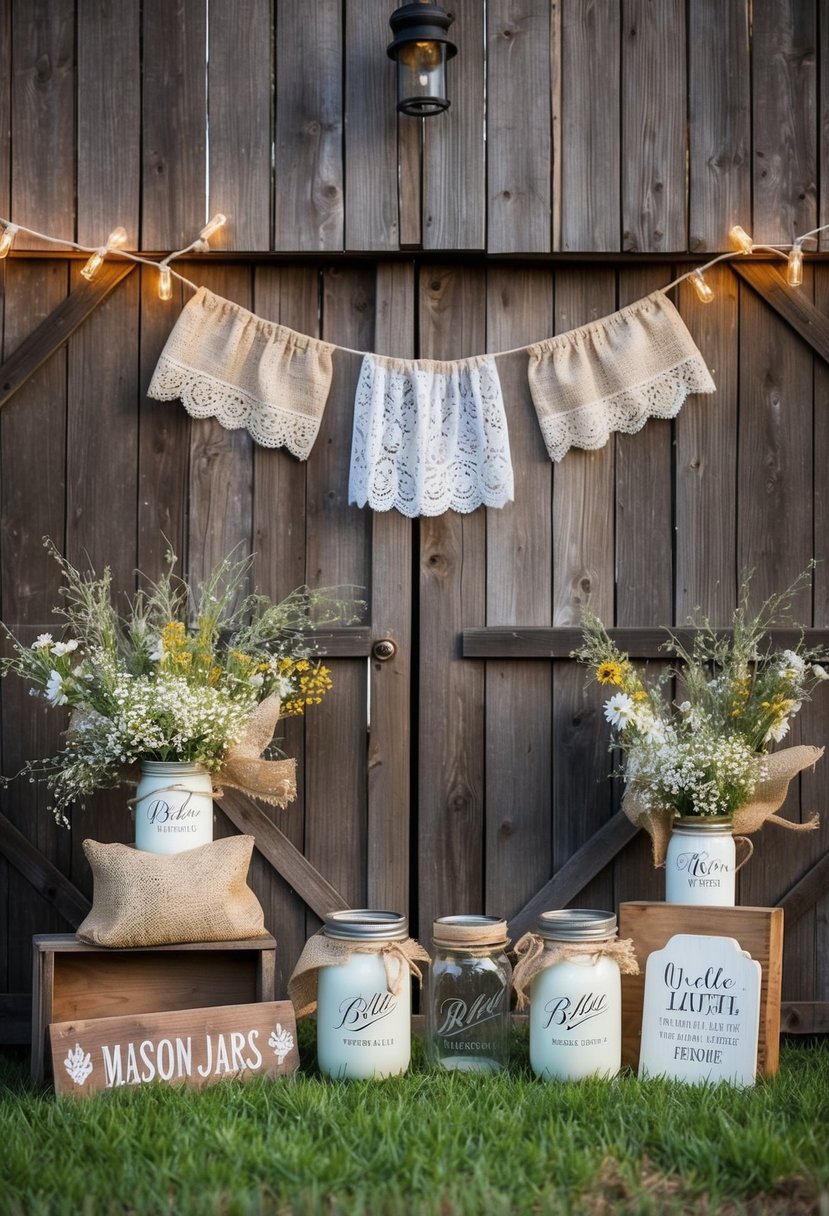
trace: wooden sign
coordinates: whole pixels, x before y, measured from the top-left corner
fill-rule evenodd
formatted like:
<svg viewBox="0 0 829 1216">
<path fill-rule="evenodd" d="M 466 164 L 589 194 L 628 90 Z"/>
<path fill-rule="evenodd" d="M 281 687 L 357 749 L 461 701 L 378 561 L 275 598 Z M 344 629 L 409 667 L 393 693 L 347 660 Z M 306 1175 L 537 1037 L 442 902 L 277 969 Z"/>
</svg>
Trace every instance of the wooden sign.
<svg viewBox="0 0 829 1216">
<path fill-rule="evenodd" d="M 228 1077 L 248 1080 L 256 1076 L 280 1076 L 295 1072 L 299 1061 L 293 1005 L 288 1001 L 214 1007 L 54 1023 L 49 1027 L 55 1089 L 57 1093 L 81 1095 L 124 1086 L 135 1086 L 158 1082 L 199 1088 Z"/>
<path fill-rule="evenodd" d="M 726 1081 L 739 1085 L 753 1084 L 756 1072 L 759 1019 L 761 968 L 733 938 L 684 934 L 673 935 L 663 949 L 650 953 L 646 969 L 639 1076 L 661 1075 L 689 1082 Z"/>
</svg>

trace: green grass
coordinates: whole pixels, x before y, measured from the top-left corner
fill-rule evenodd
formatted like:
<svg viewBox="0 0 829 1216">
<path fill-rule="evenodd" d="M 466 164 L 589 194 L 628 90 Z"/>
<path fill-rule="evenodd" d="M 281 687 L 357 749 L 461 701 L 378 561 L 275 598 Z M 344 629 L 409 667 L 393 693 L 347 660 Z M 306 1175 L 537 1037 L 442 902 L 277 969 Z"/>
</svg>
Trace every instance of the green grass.
<svg viewBox="0 0 829 1216">
<path fill-rule="evenodd" d="M 780 1074 L 751 1088 L 688 1086 L 624 1075 L 615 1080 L 544 1084 L 528 1069 L 526 1033 L 518 1030 L 510 1074 L 493 1078 L 429 1072 L 418 1049 L 409 1075 L 378 1082 L 333 1082 L 320 1079 L 314 1068 L 312 1030 L 302 1026 L 303 1069 L 295 1077 L 274 1082 L 221 1083 L 200 1092 L 161 1087 L 107 1093 L 82 1100 L 55 1098 L 49 1089 L 30 1085 L 23 1052 L 0 1052 L 0 1213 L 4 1216 L 219 1213 L 223 1216 L 399 1216 L 511 1216 L 515 1214 L 609 1216 L 652 1213 L 829 1215 L 829 1042 L 783 1045 Z"/>
</svg>

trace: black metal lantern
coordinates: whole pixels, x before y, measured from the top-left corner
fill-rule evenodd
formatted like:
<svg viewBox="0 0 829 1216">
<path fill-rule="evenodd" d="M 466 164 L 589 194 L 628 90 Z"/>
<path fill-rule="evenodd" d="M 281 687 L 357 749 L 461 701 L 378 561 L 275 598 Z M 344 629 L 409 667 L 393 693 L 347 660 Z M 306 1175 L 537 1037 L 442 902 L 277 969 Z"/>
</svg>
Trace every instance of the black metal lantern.
<svg viewBox="0 0 829 1216">
<path fill-rule="evenodd" d="M 397 9 L 388 20 L 395 38 L 387 49 L 387 54 L 397 62 L 398 97 L 397 108 L 402 113 L 418 117 L 429 116 L 446 110 L 451 105 L 446 95 L 446 62 L 457 53 L 457 48 L 448 37 L 447 31 L 453 20 L 439 5 L 428 0 L 415 0 Z"/>
</svg>

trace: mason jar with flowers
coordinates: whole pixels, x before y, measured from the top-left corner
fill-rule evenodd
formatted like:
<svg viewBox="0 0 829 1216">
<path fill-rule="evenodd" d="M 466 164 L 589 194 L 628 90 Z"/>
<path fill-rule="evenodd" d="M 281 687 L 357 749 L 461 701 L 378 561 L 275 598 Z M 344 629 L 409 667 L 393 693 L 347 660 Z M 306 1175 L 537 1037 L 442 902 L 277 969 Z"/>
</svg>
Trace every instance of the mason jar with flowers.
<svg viewBox="0 0 829 1216">
<path fill-rule="evenodd" d="M 61 568 L 61 637 L 43 632 L 29 647 L 5 630 L 12 654 L 2 661 L 2 674 L 14 673 L 30 683 L 30 694 L 70 711 L 64 745 L 55 757 L 30 760 L 21 772 L 45 783 L 51 795 L 50 808 L 58 822 L 69 827 L 69 810 L 97 790 L 131 781 L 138 783 L 133 804 L 138 848 L 161 853 L 190 849 L 213 839 L 213 798 L 225 787 L 233 787 L 282 808 L 296 796 L 295 760 L 269 757 L 278 717 L 299 714 L 320 701 L 331 686 L 330 670 L 314 659 L 313 628 L 346 618 L 357 604 L 333 589 L 298 588 L 277 604 L 259 593 L 245 594 L 254 559 L 231 553 L 195 588 L 176 575 L 176 555 L 167 553 L 165 571 L 158 581 L 144 580 L 134 596 L 124 596 L 124 612 L 115 603 L 110 570 L 81 572 L 71 565 L 48 539 L 44 543 Z"/>
<path fill-rule="evenodd" d="M 798 824 L 777 815 L 793 777 L 822 757 L 823 748 L 800 746 L 771 750 L 789 734 L 791 722 L 817 685 L 829 679 L 824 649 L 808 650 L 801 639 L 794 647 L 774 649 L 768 631 L 788 618 L 793 598 L 808 577 L 808 570 L 785 591 L 768 599 L 754 616 L 748 612 L 748 580 L 744 584 L 729 630 L 716 631 L 705 618 L 691 620 L 692 640 L 688 647 L 670 630 L 664 648 L 674 658 L 656 679 L 646 682 L 628 656 L 616 646 L 599 618 L 588 609 L 582 614 L 583 646 L 572 655 L 591 667 L 594 679 L 611 692 L 603 708 L 611 730 L 610 746 L 622 756 L 618 772 L 625 780 L 623 808 L 630 820 L 650 833 L 655 865 L 666 867 L 666 901 L 671 903 L 733 905 L 735 901 L 735 873 L 754 851 L 749 836 L 770 821 L 795 831 L 816 828 L 817 816 Z M 669 684 L 680 694 L 672 701 L 665 691 Z"/>
</svg>

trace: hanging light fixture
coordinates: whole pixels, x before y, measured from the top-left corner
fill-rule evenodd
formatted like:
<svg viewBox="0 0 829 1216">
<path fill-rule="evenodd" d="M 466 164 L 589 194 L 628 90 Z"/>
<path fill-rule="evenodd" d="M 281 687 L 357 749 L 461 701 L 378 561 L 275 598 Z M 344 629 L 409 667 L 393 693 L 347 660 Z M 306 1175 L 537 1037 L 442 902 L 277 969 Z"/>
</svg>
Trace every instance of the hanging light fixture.
<svg viewBox="0 0 829 1216">
<path fill-rule="evenodd" d="M 416 117 L 425 117 L 440 113 L 449 107 L 450 102 L 446 94 L 446 62 L 457 53 L 457 48 L 448 37 L 447 31 L 453 20 L 439 5 L 431 0 L 415 0 L 398 8 L 388 20 L 394 36 L 386 52 L 397 64 L 397 108 L 399 112 Z"/>
</svg>

